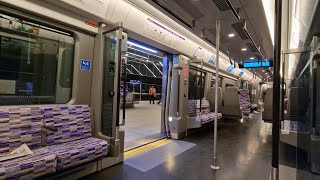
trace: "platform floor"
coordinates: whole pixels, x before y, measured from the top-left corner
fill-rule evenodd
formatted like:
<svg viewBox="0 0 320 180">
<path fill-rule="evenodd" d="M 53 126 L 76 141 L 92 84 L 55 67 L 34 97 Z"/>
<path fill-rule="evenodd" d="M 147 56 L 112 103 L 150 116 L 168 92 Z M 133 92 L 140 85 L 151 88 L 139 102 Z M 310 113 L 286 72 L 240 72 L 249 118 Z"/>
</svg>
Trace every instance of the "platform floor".
<svg viewBox="0 0 320 180">
<path fill-rule="evenodd" d="M 213 130 L 209 128 L 185 138 L 182 140 L 197 144 L 194 147 L 174 157 L 146 172 L 142 172 L 123 163 L 114 166 L 97 173 L 88 176 L 83 179 L 134 180 L 165 180 L 193 180 L 197 179 L 206 180 L 210 180 L 214 179 L 221 180 L 269 180 L 272 153 L 271 148 L 271 124 L 264 123 L 261 119 L 261 114 L 255 114 L 253 119 L 243 120 L 223 120 L 218 126 L 218 143 L 217 148 L 219 165 L 221 169 L 217 171 L 210 170 L 209 166 L 212 162 L 213 144 Z"/>
<path fill-rule="evenodd" d="M 156 140 L 165 136 L 164 134 L 161 134 L 161 110 L 162 106 L 157 104 L 149 104 L 149 101 L 142 101 L 138 104 L 135 104 L 135 108 L 126 108 L 126 121 L 125 126 L 121 127 L 122 130 L 125 130 L 125 150 L 130 149 L 134 147 L 139 146 L 152 141 Z M 121 114 L 120 119 L 122 119 L 122 109 L 120 113 Z"/>
</svg>

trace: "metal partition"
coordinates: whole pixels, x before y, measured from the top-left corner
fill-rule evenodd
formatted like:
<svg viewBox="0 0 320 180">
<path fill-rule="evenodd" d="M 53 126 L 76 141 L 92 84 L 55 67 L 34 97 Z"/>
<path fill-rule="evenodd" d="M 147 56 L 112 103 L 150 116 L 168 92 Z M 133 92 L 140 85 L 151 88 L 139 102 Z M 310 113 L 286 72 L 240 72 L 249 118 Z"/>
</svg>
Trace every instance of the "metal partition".
<svg viewBox="0 0 320 180">
<path fill-rule="evenodd" d="M 174 55 L 173 60 L 172 77 L 170 91 L 171 91 L 170 95 L 169 114 L 169 125 L 171 137 L 175 139 L 179 139 L 185 136 L 187 125 L 185 120 L 187 117 L 188 92 L 189 71 L 188 58 L 184 56 L 180 55 Z"/>
<path fill-rule="evenodd" d="M 99 28 L 99 33 L 96 37 L 95 42 L 95 60 L 93 64 L 93 76 L 91 105 L 94 110 L 95 132 L 95 136 L 104 139 L 108 140 L 111 146 L 111 156 L 118 156 L 120 151 L 119 129 L 120 121 L 119 117 L 120 115 L 120 83 L 122 63 L 126 63 L 125 53 L 126 55 L 126 43 L 127 35 L 123 31 L 122 22 L 117 24 L 108 26 L 101 24 Z"/>
</svg>

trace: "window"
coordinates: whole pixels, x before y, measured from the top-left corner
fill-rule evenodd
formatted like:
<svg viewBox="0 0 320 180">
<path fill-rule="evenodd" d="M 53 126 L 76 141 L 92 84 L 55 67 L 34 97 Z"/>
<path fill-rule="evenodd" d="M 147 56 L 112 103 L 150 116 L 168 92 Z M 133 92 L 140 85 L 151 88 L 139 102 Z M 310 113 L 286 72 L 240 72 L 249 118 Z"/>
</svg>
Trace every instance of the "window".
<svg viewBox="0 0 320 180">
<path fill-rule="evenodd" d="M 198 71 L 200 70 L 190 69 L 189 72 L 189 87 L 188 98 L 189 100 L 194 99 L 200 99 L 204 98 L 204 94 L 205 80 L 206 73 L 202 73 L 204 74 L 201 76 L 201 72 Z"/>
<path fill-rule="evenodd" d="M 36 104 L 44 104 L 65 103 L 69 101 L 71 96 L 73 74 L 74 52 L 74 39 L 71 34 L 67 33 L 44 26 L 6 15 L 0 13 L 0 105 Z"/>
</svg>

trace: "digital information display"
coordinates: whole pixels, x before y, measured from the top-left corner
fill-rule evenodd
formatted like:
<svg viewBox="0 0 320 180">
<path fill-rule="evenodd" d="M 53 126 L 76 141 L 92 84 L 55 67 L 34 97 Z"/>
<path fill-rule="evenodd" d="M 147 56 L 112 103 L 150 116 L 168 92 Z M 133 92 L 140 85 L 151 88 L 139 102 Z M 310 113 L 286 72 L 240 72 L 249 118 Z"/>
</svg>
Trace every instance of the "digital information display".
<svg viewBox="0 0 320 180">
<path fill-rule="evenodd" d="M 261 62 L 255 61 L 252 61 L 248 62 L 243 62 L 243 64 L 238 66 L 241 68 L 252 68 L 267 67 L 272 67 L 272 62 L 270 61 L 259 61 Z"/>
</svg>

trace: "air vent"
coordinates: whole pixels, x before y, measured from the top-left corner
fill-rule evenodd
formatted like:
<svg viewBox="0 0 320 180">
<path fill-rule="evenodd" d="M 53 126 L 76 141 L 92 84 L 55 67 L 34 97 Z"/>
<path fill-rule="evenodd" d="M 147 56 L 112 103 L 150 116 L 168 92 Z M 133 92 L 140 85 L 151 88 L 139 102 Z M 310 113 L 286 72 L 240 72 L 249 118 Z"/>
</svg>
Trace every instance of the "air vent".
<svg viewBox="0 0 320 180">
<path fill-rule="evenodd" d="M 233 29 L 234 29 L 241 38 L 243 40 L 249 39 L 248 38 L 246 34 L 243 30 L 244 25 L 243 22 L 240 22 L 232 24 Z"/>
<path fill-rule="evenodd" d="M 249 42 L 247 43 L 246 44 L 248 48 L 249 48 L 251 52 L 257 52 L 257 50 L 255 46 L 250 42 Z"/>
<path fill-rule="evenodd" d="M 196 7 L 198 6 L 196 6 L 190 2 L 186 0 L 173 0 L 176 4 L 180 6 L 184 11 L 191 15 L 193 19 L 198 19 L 204 16 L 202 12 Z"/>
<path fill-rule="evenodd" d="M 212 0 L 220 11 L 225 11 L 230 10 L 230 8 L 228 4 L 225 0 Z"/>
</svg>

